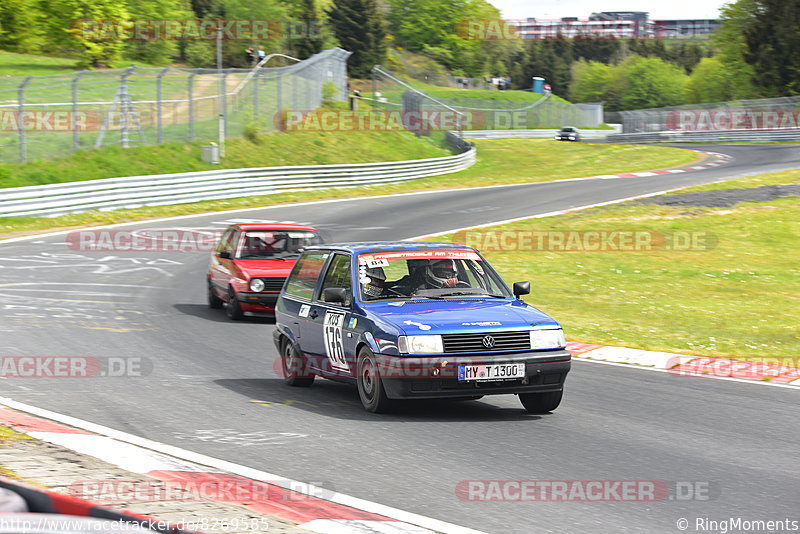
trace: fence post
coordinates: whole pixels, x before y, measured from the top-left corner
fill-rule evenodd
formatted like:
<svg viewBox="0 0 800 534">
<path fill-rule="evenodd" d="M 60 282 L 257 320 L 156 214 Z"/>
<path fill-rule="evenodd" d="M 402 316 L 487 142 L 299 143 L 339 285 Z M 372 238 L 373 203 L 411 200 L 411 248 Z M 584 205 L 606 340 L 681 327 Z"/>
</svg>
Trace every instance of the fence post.
<svg viewBox="0 0 800 534">
<path fill-rule="evenodd" d="M 252 79 L 253 87 L 253 120 L 258 124 L 259 108 L 259 100 L 258 87 L 261 70 L 260 68 Z"/>
<path fill-rule="evenodd" d="M 163 144 L 163 139 L 162 102 L 163 98 L 163 77 L 170 69 L 170 67 L 166 67 L 159 72 L 157 76 L 157 97 L 156 101 L 157 111 L 157 144 Z"/>
<path fill-rule="evenodd" d="M 280 117 L 282 113 L 283 108 L 282 95 L 283 74 L 278 72 L 277 83 L 277 89 L 276 93 L 277 107 L 278 116 Z"/>
<path fill-rule="evenodd" d="M 229 72 L 225 72 L 222 76 L 222 80 L 221 85 L 222 89 L 222 112 L 223 116 L 222 127 L 222 138 L 227 140 L 228 126 L 228 114 L 227 109 L 228 105 L 227 100 L 227 87 L 226 83 Z M 225 157 L 222 148 L 220 151 L 220 157 Z"/>
<path fill-rule="evenodd" d="M 189 74 L 187 91 L 188 107 L 188 141 L 193 141 L 195 137 L 194 124 L 194 109 L 193 86 L 194 78 L 197 73 L 193 72 Z"/>
<path fill-rule="evenodd" d="M 125 69 L 120 75 L 120 85 L 118 93 L 119 106 L 120 110 L 120 143 L 123 148 L 129 148 L 128 131 L 128 114 L 127 101 L 129 97 L 127 87 L 127 78 L 134 67 L 132 66 Z"/>
<path fill-rule="evenodd" d="M 18 88 L 18 118 L 17 125 L 19 140 L 19 158 L 21 163 L 26 163 L 26 140 L 24 120 L 24 89 L 33 77 L 29 75 L 22 81 Z"/>
<path fill-rule="evenodd" d="M 78 115 L 78 82 L 80 78 L 85 72 L 83 69 L 74 75 L 71 82 L 72 106 L 72 138 L 73 150 L 76 151 L 79 149 L 79 130 L 77 117 Z"/>
</svg>

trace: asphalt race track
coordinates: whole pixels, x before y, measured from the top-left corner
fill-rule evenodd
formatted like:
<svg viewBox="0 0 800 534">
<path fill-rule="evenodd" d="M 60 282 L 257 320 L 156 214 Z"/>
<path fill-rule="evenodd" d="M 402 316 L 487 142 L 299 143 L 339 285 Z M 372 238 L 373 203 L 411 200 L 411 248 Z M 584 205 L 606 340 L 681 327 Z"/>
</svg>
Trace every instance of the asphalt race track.
<svg viewBox="0 0 800 534">
<path fill-rule="evenodd" d="M 287 388 L 273 370 L 277 354 L 272 342 L 272 327 L 267 320 L 229 321 L 222 310 L 208 310 L 204 299 L 208 253 L 146 252 L 94 252 L 69 249 L 61 235 L 0 244 L 0 356 L 74 356 L 140 358 L 146 377 L 0 379 L 2 396 L 179 447 L 450 522 L 490 532 L 679 532 L 675 522 L 686 517 L 693 533 L 695 518 L 762 520 L 796 518 L 800 481 L 797 408 L 800 392 L 790 389 L 701 378 L 683 378 L 631 368 L 575 361 L 561 408 L 546 416 L 526 415 L 515 397 L 488 397 L 478 401 L 415 403 L 392 415 L 370 415 L 361 408 L 356 389 L 319 379 L 311 389 Z M 543 213 L 756 173 L 800 168 L 800 148 L 794 145 L 693 147 L 733 155 L 731 164 L 695 172 L 648 177 L 548 183 L 410 195 L 206 215 L 124 227 L 133 228 L 222 228 L 227 221 L 243 219 L 289 220 L 314 224 L 339 241 L 398 239 L 521 216 Z M 632 502 L 600 503 L 464 502 L 454 492 L 461 480 L 656 480 L 708 489 L 702 500 L 671 498 L 656 503 Z M 548 302 L 537 302 L 535 279 L 529 302 L 546 310 Z"/>
</svg>

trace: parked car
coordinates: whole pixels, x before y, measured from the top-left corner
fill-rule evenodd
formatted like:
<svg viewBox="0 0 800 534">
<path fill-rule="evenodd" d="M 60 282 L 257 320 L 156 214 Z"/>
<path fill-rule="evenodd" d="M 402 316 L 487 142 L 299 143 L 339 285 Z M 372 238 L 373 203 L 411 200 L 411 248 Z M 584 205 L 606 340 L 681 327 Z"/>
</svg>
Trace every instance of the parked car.
<svg viewBox="0 0 800 534">
<path fill-rule="evenodd" d="M 557 140 L 580 141 L 580 134 L 578 128 L 567 126 L 562 128 L 556 133 L 555 138 Z"/>
<path fill-rule="evenodd" d="M 225 230 L 211 258 L 207 276 L 208 307 L 217 309 L 225 306 L 228 317 L 237 321 L 247 315 L 273 316 L 275 304 L 286 278 L 300 255 L 306 247 L 322 243 L 318 232 L 310 226 L 295 224 L 233 224 Z"/>
<path fill-rule="evenodd" d="M 422 242 L 389 242 L 313 246 L 306 249 L 291 273 L 277 302 L 274 341 L 279 351 L 285 380 L 291 386 L 311 386 L 316 376 L 356 384 L 364 408 L 371 412 L 385 412 L 399 399 L 440 398 L 476 399 L 485 395 L 516 394 L 529 412 L 545 413 L 558 407 L 571 360 L 560 324 L 546 314 L 521 300 L 530 290 L 530 282 L 516 282 L 512 291 L 476 249 L 464 245 Z"/>
</svg>

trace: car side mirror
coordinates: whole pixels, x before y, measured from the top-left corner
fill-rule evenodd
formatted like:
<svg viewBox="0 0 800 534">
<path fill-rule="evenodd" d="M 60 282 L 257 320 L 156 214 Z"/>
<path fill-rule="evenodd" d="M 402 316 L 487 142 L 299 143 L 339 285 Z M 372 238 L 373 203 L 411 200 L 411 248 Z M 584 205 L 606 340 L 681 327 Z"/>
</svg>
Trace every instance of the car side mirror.
<svg viewBox="0 0 800 534">
<path fill-rule="evenodd" d="M 322 300 L 325 302 L 332 303 L 345 304 L 347 300 L 347 293 L 346 289 L 342 288 L 324 288 L 322 294 Z"/>
<path fill-rule="evenodd" d="M 218 253 L 219 258 L 226 259 L 230 260 L 232 257 L 230 251 L 222 251 Z"/>
<path fill-rule="evenodd" d="M 522 281 L 520 282 L 515 282 L 513 285 L 513 292 L 515 297 L 519 298 L 520 296 L 530 294 L 530 281 Z"/>
</svg>

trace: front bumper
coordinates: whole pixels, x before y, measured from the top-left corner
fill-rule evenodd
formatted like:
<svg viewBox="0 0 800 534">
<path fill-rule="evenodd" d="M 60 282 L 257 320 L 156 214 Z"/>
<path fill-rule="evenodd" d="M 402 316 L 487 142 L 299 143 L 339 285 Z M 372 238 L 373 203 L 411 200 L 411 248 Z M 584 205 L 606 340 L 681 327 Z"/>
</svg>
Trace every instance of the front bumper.
<svg viewBox="0 0 800 534">
<path fill-rule="evenodd" d="M 240 304 L 243 311 L 264 312 L 274 313 L 274 309 L 280 294 L 279 292 L 270 293 L 266 292 L 257 293 L 249 292 L 238 292 L 236 295 L 236 299 Z"/>
<path fill-rule="evenodd" d="M 501 354 L 481 354 L 466 356 L 403 357 L 376 354 L 382 380 L 388 397 L 394 399 L 467 397 L 481 395 L 548 392 L 561 390 L 571 365 L 571 354 L 566 350 Z M 469 364 L 496 364 L 499 363 L 525 363 L 525 378 L 490 381 L 458 381 L 458 366 Z"/>
</svg>

